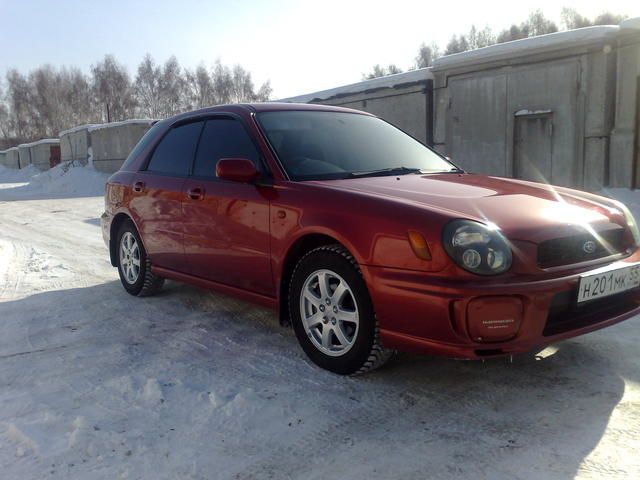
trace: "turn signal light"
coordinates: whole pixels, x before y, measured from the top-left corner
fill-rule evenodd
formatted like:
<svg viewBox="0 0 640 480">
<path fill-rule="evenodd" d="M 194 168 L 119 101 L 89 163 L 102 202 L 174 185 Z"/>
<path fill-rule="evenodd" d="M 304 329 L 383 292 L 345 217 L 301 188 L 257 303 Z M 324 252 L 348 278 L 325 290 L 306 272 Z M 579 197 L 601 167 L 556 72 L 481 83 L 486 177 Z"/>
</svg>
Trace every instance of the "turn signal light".
<svg viewBox="0 0 640 480">
<path fill-rule="evenodd" d="M 427 260 L 428 261 L 432 260 L 431 253 L 427 243 L 423 236 L 419 232 L 415 231 L 409 231 L 408 234 L 409 241 L 414 252 L 417 257 L 423 260 Z"/>
</svg>

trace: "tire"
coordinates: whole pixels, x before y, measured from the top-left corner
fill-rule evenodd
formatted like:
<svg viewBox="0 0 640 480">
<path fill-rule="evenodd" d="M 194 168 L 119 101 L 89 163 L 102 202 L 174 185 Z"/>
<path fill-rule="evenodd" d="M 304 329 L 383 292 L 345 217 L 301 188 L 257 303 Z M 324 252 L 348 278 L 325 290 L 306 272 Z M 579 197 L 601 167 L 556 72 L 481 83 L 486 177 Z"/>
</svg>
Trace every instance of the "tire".
<svg viewBox="0 0 640 480">
<path fill-rule="evenodd" d="M 130 295 L 143 297 L 156 294 L 162 287 L 164 282 L 163 278 L 157 276 L 151 272 L 151 263 L 150 259 L 147 255 L 137 230 L 133 223 L 129 220 L 123 222 L 118 231 L 116 248 L 117 250 L 117 267 L 121 282 L 124 288 Z"/>
<path fill-rule="evenodd" d="M 370 371 L 383 365 L 392 355 L 393 351 L 384 349 L 379 338 L 379 328 L 371 299 L 357 262 L 345 248 L 339 245 L 326 245 L 312 250 L 300 259 L 292 274 L 289 295 L 289 304 L 290 316 L 296 336 L 302 348 L 310 359 L 318 366 L 335 373 L 345 375 L 359 374 Z"/>
</svg>

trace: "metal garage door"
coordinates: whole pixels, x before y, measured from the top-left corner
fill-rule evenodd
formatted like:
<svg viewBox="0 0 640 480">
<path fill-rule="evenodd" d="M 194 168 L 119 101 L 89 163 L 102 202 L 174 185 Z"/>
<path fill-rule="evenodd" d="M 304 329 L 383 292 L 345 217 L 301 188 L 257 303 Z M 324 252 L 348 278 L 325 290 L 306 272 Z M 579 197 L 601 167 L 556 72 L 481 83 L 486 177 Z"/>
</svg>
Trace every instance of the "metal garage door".
<svg viewBox="0 0 640 480">
<path fill-rule="evenodd" d="M 514 177 L 538 182 L 553 183 L 553 115 L 551 112 L 515 115 L 514 134 Z"/>
</svg>

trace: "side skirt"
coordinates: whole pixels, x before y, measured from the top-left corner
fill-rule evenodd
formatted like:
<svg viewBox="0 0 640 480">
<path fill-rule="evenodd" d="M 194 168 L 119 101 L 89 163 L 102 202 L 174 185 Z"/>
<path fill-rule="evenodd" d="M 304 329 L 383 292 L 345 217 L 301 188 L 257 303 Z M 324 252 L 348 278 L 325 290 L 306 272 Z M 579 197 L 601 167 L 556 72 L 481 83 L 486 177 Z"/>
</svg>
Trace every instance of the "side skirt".
<svg viewBox="0 0 640 480">
<path fill-rule="evenodd" d="M 160 267 L 152 266 L 152 272 L 159 276 L 199 287 L 204 289 L 216 291 L 233 296 L 249 302 L 258 304 L 277 311 L 279 308 L 279 303 L 277 299 L 231 286 L 208 280 Z"/>
</svg>

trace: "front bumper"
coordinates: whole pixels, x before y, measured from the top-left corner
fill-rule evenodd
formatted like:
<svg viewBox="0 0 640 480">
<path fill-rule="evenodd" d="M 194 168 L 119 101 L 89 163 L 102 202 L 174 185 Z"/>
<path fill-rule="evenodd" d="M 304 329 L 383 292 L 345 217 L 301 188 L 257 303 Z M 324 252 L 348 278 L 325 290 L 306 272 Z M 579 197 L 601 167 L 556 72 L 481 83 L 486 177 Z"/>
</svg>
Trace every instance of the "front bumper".
<svg viewBox="0 0 640 480">
<path fill-rule="evenodd" d="M 482 279 L 464 283 L 434 278 L 423 272 L 364 266 L 363 271 L 367 281 L 380 326 L 381 341 L 386 348 L 459 358 L 474 359 L 525 352 L 536 348 L 612 325 L 640 313 L 640 288 L 577 306 L 574 301 L 581 272 L 543 280 L 503 283 L 483 283 Z M 511 338 L 497 341 L 479 337 L 470 325 L 469 316 L 473 314 L 474 305 L 493 299 L 498 300 L 491 311 L 498 319 L 502 318 L 499 310 L 500 300 L 505 306 L 505 315 L 511 314 L 513 302 L 521 306 L 521 315 L 517 331 Z M 631 263 L 640 261 L 640 249 L 633 254 L 618 263 Z"/>
</svg>

